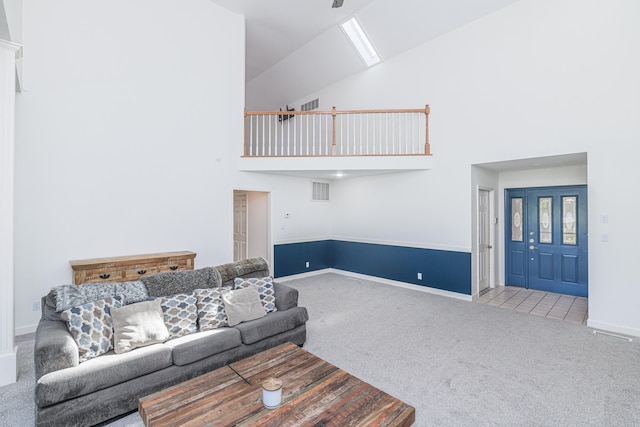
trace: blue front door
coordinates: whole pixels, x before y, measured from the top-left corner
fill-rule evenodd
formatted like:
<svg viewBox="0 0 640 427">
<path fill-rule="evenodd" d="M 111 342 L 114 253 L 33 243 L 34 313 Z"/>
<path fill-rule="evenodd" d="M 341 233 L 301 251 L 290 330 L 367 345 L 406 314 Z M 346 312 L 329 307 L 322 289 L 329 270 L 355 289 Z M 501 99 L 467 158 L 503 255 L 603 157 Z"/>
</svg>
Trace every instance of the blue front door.
<svg viewBox="0 0 640 427">
<path fill-rule="evenodd" d="M 519 189 L 506 189 L 505 194 L 505 216 L 506 284 L 550 292 L 587 297 L 588 291 L 587 190 L 586 186 L 567 186 Z"/>
</svg>

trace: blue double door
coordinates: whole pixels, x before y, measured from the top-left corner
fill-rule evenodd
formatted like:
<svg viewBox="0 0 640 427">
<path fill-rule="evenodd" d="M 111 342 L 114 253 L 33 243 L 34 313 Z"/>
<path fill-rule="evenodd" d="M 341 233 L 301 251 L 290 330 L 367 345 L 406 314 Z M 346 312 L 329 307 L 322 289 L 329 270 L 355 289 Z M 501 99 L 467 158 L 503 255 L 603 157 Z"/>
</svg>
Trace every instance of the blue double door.
<svg viewBox="0 0 640 427">
<path fill-rule="evenodd" d="M 506 285 L 518 286 L 538 290 L 584 297 L 588 297 L 588 255 L 587 186 L 565 186 L 557 187 L 505 189 L 505 249 Z"/>
</svg>

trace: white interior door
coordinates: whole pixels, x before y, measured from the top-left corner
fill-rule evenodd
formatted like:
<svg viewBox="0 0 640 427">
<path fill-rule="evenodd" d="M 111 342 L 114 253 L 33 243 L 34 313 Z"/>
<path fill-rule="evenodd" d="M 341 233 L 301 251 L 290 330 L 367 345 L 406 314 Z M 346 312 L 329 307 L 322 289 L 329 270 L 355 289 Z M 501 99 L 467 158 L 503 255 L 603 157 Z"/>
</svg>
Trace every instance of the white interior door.
<svg viewBox="0 0 640 427">
<path fill-rule="evenodd" d="M 492 247 L 491 240 L 491 223 L 490 194 L 490 190 L 478 189 L 478 270 L 479 278 L 478 282 L 479 286 L 478 293 L 480 294 L 490 287 L 491 277 L 491 252 Z"/>
<path fill-rule="evenodd" d="M 247 258 L 248 226 L 248 195 L 244 192 L 234 192 L 234 261 L 242 260 Z"/>
</svg>

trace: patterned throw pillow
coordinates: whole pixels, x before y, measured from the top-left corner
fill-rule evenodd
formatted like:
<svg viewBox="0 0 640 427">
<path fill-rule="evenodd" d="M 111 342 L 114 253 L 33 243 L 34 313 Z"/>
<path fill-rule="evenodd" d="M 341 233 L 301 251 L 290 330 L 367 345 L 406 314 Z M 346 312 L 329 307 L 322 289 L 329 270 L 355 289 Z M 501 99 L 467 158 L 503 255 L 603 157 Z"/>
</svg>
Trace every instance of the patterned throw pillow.
<svg viewBox="0 0 640 427">
<path fill-rule="evenodd" d="M 65 310 L 61 314 L 62 320 L 66 321 L 69 331 L 78 345 L 79 349 L 79 362 L 83 362 L 107 352 L 113 348 L 113 334 L 112 319 L 110 314 L 110 310 L 113 306 L 118 308 L 122 306 L 123 297 L 119 295 L 114 297 L 110 297 L 100 300 L 91 302 Z"/>
<path fill-rule="evenodd" d="M 225 310 L 224 304 L 221 297 L 224 290 L 230 290 L 226 287 L 222 288 L 196 289 L 194 293 L 197 299 L 197 304 L 199 328 L 202 331 L 210 330 L 229 325 L 228 324 L 228 319 Z"/>
<path fill-rule="evenodd" d="M 193 294 L 179 294 L 161 298 L 161 306 L 165 324 L 169 332 L 170 338 L 180 337 L 197 331 L 198 310 L 196 305 L 197 301 L 197 297 Z"/>
<path fill-rule="evenodd" d="M 234 281 L 235 289 L 241 289 L 249 287 L 254 287 L 258 290 L 262 304 L 267 313 L 277 311 L 275 300 L 275 291 L 273 285 L 273 279 L 270 277 L 266 277 L 262 278 L 235 278 Z"/>
</svg>

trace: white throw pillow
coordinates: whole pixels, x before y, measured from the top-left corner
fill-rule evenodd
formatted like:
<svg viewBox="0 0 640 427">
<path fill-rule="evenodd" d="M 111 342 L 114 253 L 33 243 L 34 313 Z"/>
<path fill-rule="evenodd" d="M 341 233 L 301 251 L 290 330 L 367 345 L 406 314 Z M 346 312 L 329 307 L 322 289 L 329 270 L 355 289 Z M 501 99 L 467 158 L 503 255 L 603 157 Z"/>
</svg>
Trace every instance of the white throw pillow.
<svg viewBox="0 0 640 427">
<path fill-rule="evenodd" d="M 169 333 L 164 322 L 160 298 L 155 300 L 136 303 L 118 308 L 111 308 L 111 314 L 114 331 L 114 349 L 115 353 L 124 353 L 132 350 L 136 348 L 163 342 L 169 338 Z"/>
<path fill-rule="evenodd" d="M 222 292 L 222 299 L 224 303 L 229 326 L 234 326 L 240 323 L 260 318 L 266 315 L 266 311 L 261 302 L 258 290 L 253 287 Z"/>
<path fill-rule="evenodd" d="M 273 279 L 270 277 L 266 277 L 262 278 L 235 278 L 234 281 L 235 289 L 240 289 L 250 287 L 254 287 L 258 290 L 261 302 L 268 313 L 277 311 L 275 297 L 275 290 L 273 284 Z"/>
</svg>

